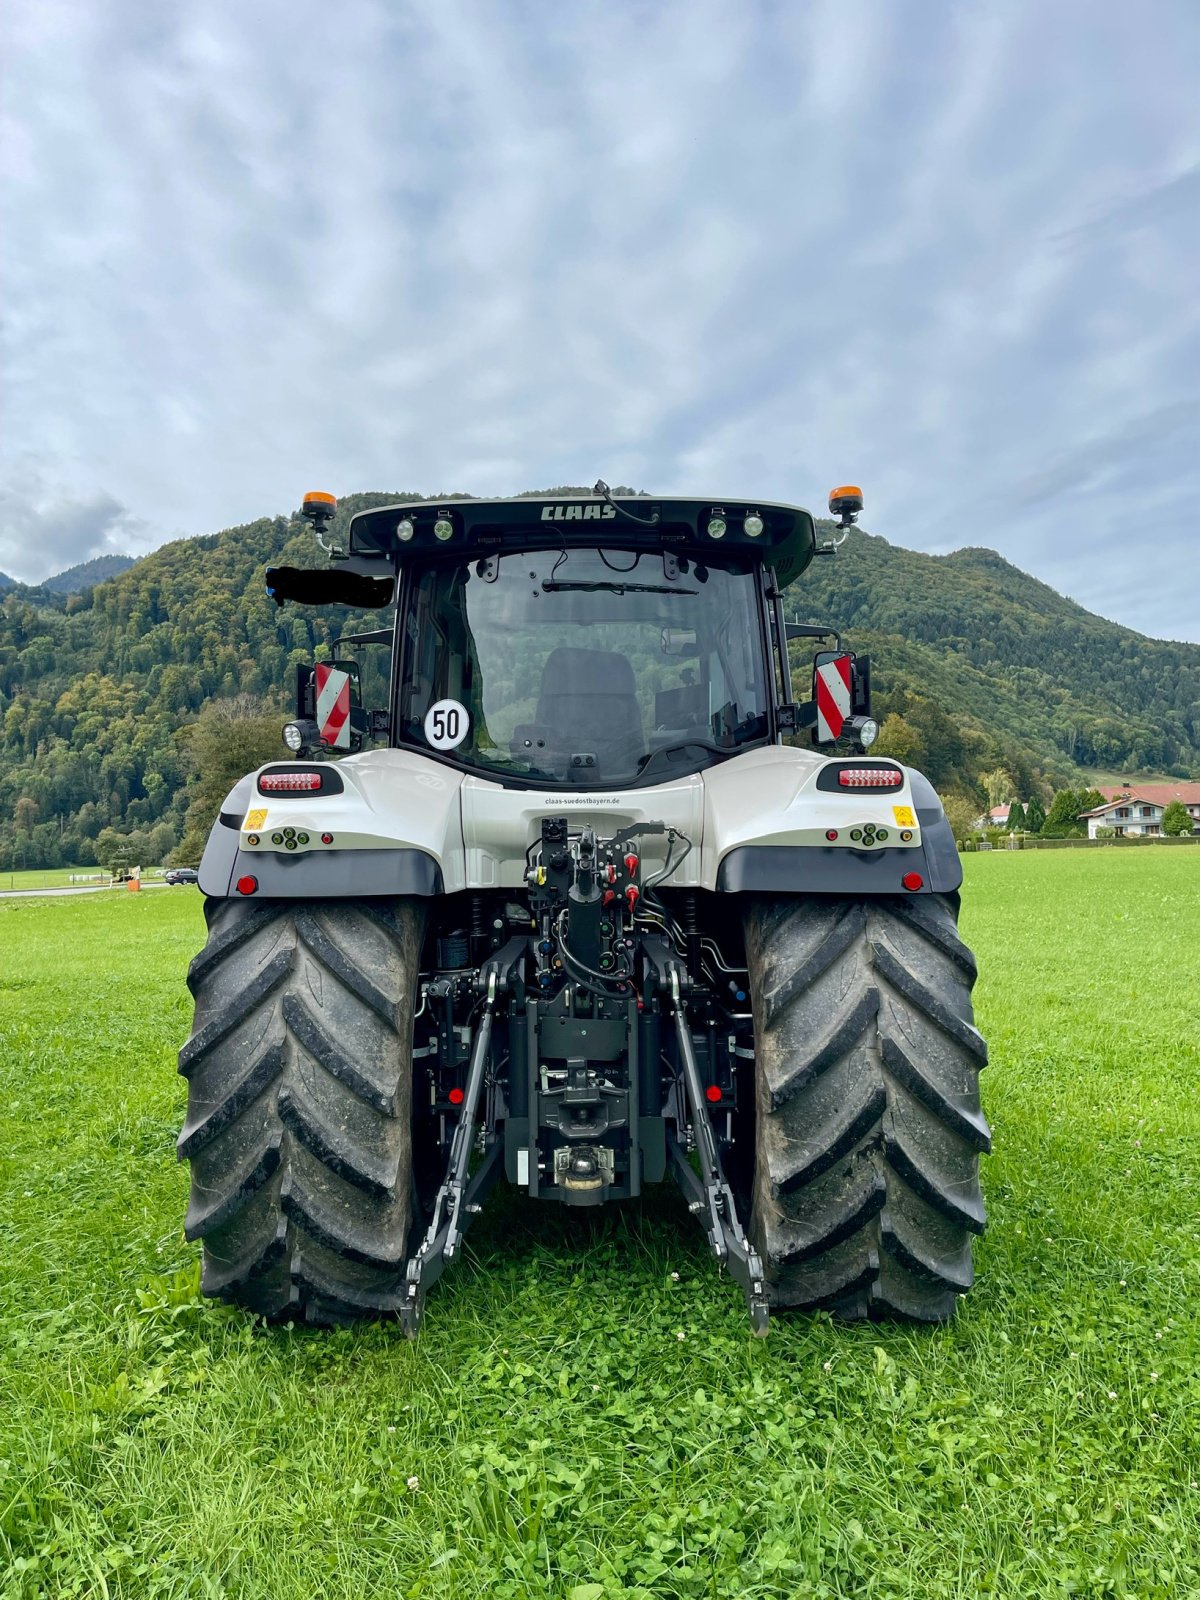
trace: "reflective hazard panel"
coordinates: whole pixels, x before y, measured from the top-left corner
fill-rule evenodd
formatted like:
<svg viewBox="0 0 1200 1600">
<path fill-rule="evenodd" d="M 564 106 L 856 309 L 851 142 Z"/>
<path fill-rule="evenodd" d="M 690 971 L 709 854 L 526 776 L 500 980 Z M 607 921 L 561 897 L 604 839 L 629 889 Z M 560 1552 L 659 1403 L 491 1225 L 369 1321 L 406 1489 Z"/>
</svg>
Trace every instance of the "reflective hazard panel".
<svg viewBox="0 0 1200 1600">
<path fill-rule="evenodd" d="M 315 667 L 315 687 L 316 691 L 315 716 L 322 742 L 334 748 L 348 749 L 350 745 L 350 679 L 348 674 L 323 663 L 317 663 Z"/>
<path fill-rule="evenodd" d="M 851 655 L 847 653 L 830 656 L 814 668 L 814 695 L 817 707 L 815 739 L 819 743 L 833 742 L 841 735 L 844 723 L 851 711 Z"/>
</svg>

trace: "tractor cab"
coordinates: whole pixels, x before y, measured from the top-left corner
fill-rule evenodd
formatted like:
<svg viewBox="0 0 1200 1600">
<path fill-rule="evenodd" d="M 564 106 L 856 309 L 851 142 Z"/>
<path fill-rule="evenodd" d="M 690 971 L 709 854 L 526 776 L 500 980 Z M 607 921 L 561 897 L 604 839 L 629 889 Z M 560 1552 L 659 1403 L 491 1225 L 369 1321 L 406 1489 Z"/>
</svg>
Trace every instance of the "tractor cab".
<svg viewBox="0 0 1200 1600">
<path fill-rule="evenodd" d="M 659 783 L 808 729 L 820 744 L 842 739 L 864 750 L 871 739 L 868 666 L 840 648 L 819 657 L 812 699 L 801 707 L 793 703 L 786 641 L 800 635 L 835 636 L 833 630 L 785 624 L 781 592 L 819 552 L 812 516 L 799 508 L 779 504 L 613 497 L 601 483 L 594 498 L 408 503 L 361 512 L 350 523 L 349 548 L 328 572 L 270 568 L 267 580 L 275 599 L 396 606 L 391 704 L 373 725 L 388 728 L 392 747 L 425 753 L 510 787 L 621 789 Z M 341 704 L 322 682 L 305 676 L 292 748 L 349 748 L 355 730 L 370 730 L 370 716 L 355 705 L 355 683 L 333 676 Z M 306 501 L 306 514 L 321 528 L 332 513 L 331 499 Z M 322 698 L 340 711 L 332 725 L 317 713 Z M 851 522 L 858 511 L 840 489 L 843 519 Z M 819 714 L 821 678 L 831 686 L 825 715 Z"/>
</svg>

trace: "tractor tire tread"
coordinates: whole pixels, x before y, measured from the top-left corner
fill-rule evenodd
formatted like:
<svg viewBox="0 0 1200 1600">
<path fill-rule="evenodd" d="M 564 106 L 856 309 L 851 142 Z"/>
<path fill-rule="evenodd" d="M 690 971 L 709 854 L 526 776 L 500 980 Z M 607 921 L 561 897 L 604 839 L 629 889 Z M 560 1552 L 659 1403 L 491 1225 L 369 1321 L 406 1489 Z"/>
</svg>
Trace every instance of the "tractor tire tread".
<svg viewBox="0 0 1200 1600">
<path fill-rule="evenodd" d="M 188 972 L 196 1007 L 193 1034 L 180 1053 L 180 1071 L 188 1083 L 188 1114 L 176 1149 L 192 1168 L 185 1236 L 202 1242 L 202 1290 L 272 1320 L 340 1322 L 399 1308 L 413 1214 L 411 1130 L 412 1025 L 425 913 L 420 900 L 255 903 L 237 899 L 207 902 L 208 942 Z"/>
<path fill-rule="evenodd" d="M 988 1047 L 974 1025 L 971 995 L 977 964 L 957 932 L 958 897 L 928 896 L 876 900 L 756 896 L 746 912 L 746 942 L 755 1017 L 757 1136 L 749 1234 L 765 1265 L 769 1298 L 778 1308 L 827 1308 L 842 1317 L 944 1322 L 973 1282 L 972 1239 L 986 1224 L 978 1163 L 991 1138 L 978 1098 L 978 1079 Z"/>
</svg>

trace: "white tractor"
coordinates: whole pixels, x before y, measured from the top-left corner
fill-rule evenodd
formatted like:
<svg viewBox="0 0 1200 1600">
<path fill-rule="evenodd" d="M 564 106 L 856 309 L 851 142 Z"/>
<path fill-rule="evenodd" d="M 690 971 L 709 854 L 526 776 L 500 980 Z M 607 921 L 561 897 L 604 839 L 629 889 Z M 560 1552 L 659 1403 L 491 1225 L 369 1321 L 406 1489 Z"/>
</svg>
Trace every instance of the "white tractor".
<svg viewBox="0 0 1200 1600">
<path fill-rule="evenodd" d="M 828 1307 L 837 1316 L 944 1320 L 972 1281 L 971 1239 L 985 1224 L 977 1167 L 990 1142 L 977 1091 L 987 1049 L 971 1018 L 975 962 L 956 932 L 961 863 L 938 797 L 922 774 L 870 753 L 869 667 L 830 630 L 785 624 L 781 592 L 821 553 L 810 513 L 781 503 L 614 496 L 600 483 L 593 495 L 405 504 L 362 511 L 341 527 L 346 550 L 329 549 L 333 497 L 305 498 L 331 567 L 267 569 L 275 601 L 394 608 L 394 626 L 341 644 L 391 647 L 390 703 L 365 710 L 358 663 L 348 657 L 301 670 L 297 719 L 283 730 L 290 755 L 242 778 L 224 802 L 199 868 L 210 937 L 189 970 L 196 1022 L 179 1060 L 190 1102 L 178 1151 L 192 1164 L 187 1236 L 203 1241 L 203 1289 L 270 1318 L 331 1322 L 393 1314 L 415 1333 L 429 1287 L 461 1253 L 464 1232 L 499 1179 L 538 1201 L 589 1207 L 632 1198 L 672 1174 L 762 1333 L 772 1309 Z M 815 654 L 812 698 L 794 700 L 786 644 L 796 635 L 834 643 Z M 829 508 L 847 529 L 862 507 L 858 489 L 833 493 Z"/>
</svg>

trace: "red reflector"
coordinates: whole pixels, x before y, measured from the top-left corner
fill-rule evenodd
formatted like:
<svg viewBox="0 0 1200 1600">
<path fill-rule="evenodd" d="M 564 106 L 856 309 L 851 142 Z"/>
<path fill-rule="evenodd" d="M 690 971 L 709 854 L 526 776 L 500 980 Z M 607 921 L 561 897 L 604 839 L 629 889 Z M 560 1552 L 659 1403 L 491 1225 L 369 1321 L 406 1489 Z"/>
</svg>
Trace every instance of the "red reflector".
<svg viewBox="0 0 1200 1600">
<path fill-rule="evenodd" d="M 903 782 L 903 775 L 899 770 L 883 768 L 855 768 L 841 768 L 838 773 L 838 786 L 852 788 L 899 788 Z"/>
<path fill-rule="evenodd" d="M 322 786 L 322 778 L 320 772 L 310 771 L 280 772 L 263 774 L 258 780 L 258 786 L 261 792 L 276 792 L 319 791 Z"/>
<path fill-rule="evenodd" d="M 838 838 L 838 830 L 834 829 L 829 829 L 826 833 L 827 840 L 834 841 Z"/>
<path fill-rule="evenodd" d="M 464 1090 L 460 1087 L 454 1087 L 449 1091 L 448 1098 L 451 1104 L 457 1106 L 462 1104 L 465 1097 Z"/>
<path fill-rule="evenodd" d="M 713 1084 L 708 1086 L 706 1090 L 706 1098 L 709 1102 L 714 1103 L 719 1102 L 722 1098 L 722 1089 L 717 1085 Z"/>
<path fill-rule="evenodd" d="M 903 886 L 906 890 L 915 891 L 920 890 L 923 886 L 923 879 L 921 875 L 915 872 L 909 872 L 904 875 L 901 881 Z"/>
<path fill-rule="evenodd" d="M 250 895 L 256 892 L 258 887 L 258 881 L 256 877 L 248 875 L 237 879 L 236 888 L 239 894 L 244 895 Z"/>
<path fill-rule="evenodd" d="M 330 846 L 334 841 L 334 836 L 330 833 L 326 832 L 321 835 L 321 842 Z"/>
</svg>

